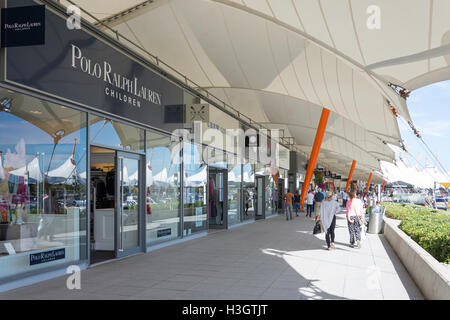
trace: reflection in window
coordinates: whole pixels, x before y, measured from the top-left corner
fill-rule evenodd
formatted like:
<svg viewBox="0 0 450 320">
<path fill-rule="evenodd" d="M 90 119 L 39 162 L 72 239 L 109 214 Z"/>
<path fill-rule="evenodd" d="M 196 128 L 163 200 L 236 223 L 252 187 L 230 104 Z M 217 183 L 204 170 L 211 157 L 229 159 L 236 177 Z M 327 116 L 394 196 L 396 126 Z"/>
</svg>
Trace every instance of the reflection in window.
<svg viewBox="0 0 450 320">
<path fill-rule="evenodd" d="M 196 232 L 203 231 L 206 229 L 207 210 L 206 200 L 207 202 L 206 192 L 207 188 L 207 165 L 202 159 L 201 146 L 189 143 L 184 143 L 183 150 L 183 162 L 185 171 L 184 186 L 184 235 L 189 235 Z"/>
<path fill-rule="evenodd" d="M 3 104 L 0 113 L 0 262 L 0 278 L 29 271 L 31 258 L 29 254 L 59 249 L 58 254 L 64 253 L 65 258 L 48 262 L 39 262 L 32 269 L 41 268 L 86 258 L 85 242 L 86 236 L 86 114 L 73 109 L 4 90 L 0 90 L 3 99 L 10 97 L 8 104 Z"/>
<path fill-rule="evenodd" d="M 180 235 L 180 152 L 173 151 L 177 144 L 171 143 L 171 138 L 153 132 L 147 131 L 146 143 L 147 151 L 146 150 L 147 161 L 145 170 L 146 174 L 146 224 L 147 244 L 152 244 L 156 242 L 176 238 Z"/>
<path fill-rule="evenodd" d="M 93 115 L 89 115 L 90 131 L 90 139 L 91 143 L 105 146 L 109 146 L 113 148 L 126 150 L 143 152 L 144 146 L 144 130 L 136 127 L 132 126 L 113 120 Z"/>
<path fill-rule="evenodd" d="M 246 220 L 254 218 L 255 202 L 256 197 L 255 178 L 253 169 L 254 165 L 248 163 L 243 166 L 243 207 L 243 220 Z"/>
<path fill-rule="evenodd" d="M 275 185 L 273 176 L 272 175 L 268 175 L 265 179 L 265 213 L 266 217 L 272 215 L 276 213 L 276 204 L 279 198 L 277 193 L 278 191 Z"/>
<path fill-rule="evenodd" d="M 235 224 L 241 222 L 241 190 L 242 168 L 242 163 L 237 163 L 237 158 L 231 155 L 229 156 L 228 173 L 228 221 L 229 225 Z"/>
</svg>

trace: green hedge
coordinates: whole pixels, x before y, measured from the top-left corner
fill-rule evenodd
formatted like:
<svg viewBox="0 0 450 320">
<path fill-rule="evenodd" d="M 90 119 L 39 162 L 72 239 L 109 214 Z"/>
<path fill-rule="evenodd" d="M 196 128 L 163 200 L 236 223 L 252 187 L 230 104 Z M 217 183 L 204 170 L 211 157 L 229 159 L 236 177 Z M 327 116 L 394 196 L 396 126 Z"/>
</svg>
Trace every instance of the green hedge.
<svg viewBox="0 0 450 320">
<path fill-rule="evenodd" d="M 433 209 L 412 204 L 386 202 L 382 204 L 386 209 L 386 216 L 390 218 L 401 220 L 399 228 L 407 234 L 423 248 L 439 261 L 450 264 L 450 215 L 446 211 Z"/>
</svg>

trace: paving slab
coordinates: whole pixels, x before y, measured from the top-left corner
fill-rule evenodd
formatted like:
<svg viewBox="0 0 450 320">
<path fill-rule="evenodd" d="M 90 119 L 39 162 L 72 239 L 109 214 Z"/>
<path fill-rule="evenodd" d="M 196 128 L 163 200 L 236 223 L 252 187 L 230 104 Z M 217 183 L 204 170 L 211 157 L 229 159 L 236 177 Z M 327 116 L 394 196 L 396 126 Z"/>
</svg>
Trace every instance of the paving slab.
<svg viewBox="0 0 450 320">
<path fill-rule="evenodd" d="M 423 299 L 422 295 L 383 235 L 367 234 L 361 249 L 349 247 L 349 237 L 344 210 L 338 215 L 335 242 L 336 250 L 327 251 L 323 234 L 313 235 L 314 220 L 302 214 L 290 221 L 281 216 L 210 234 L 204 237 L 162 248 L 146 253 L 88 268 L 81 273 L 81 290 L 67 290 L 65 276 L 0 294 L 0 300 L 17 299 L 134 299 L 222 299 L 245 300 L 271 299 L 278 300 L 371 299 Z"/>
</svg>

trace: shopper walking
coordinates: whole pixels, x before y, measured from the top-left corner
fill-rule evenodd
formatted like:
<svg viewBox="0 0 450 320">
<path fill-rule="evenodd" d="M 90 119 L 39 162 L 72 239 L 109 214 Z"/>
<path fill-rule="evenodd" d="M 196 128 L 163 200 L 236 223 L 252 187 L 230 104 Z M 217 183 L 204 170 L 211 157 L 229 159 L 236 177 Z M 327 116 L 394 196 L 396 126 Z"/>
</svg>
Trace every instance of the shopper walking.
<svg viewBox="0 0 450 320">
<path fill-rule="evenodd" d="M 347 203 L 347 214 L 346 214 L 348 222 L 348 227 L 350 235 L 350 247 L 354 248 L 355 239 L 357 244 L 358 248 L 361 248 L 361 224 L 364 220 L 364 209 L 362 201 L 356 197 L 356 193 L 352 190 L 349 194 L 349 200 Z"/>
<path fill-rule="evenodd" d="M 315 194 L 314 199 L 315 212 L 315 216 L 317 216 L 319 213 L 320 208 L 321 204 L 325 197 L 322 191 L 323 190 L 319 188 L 319 191 Z"/>
<path fill-rule="evenodd" d="M 294 196 L 294 207 L 296 214 L 297 217 L 300 211 L 300 203 L 301 197 L 299 193 L 299 190 L 297 190 L 295 195 Z"/>
<path fill-rule="evenodd" d="M 294 194 L 291 193 L 289 189 L 288 190 L 284 197 L 286 205 L 286 216 L 287 220 L 292 220 L 293 202 Z"/>
<path fill-rule="evenodd" d="M 321 204 L 319 213 L 316 217 L 316 223 L 320 219 L 323 227 L 326 232 L 325 237 L 327 245 L 327 250 L 330 250 L 330 245 L 334 249 L 336 249 L 334 242 L 335 237 L 336 215 L 340 209 L 338 202 L 334 200 L 332 191 L 326 191 L 326 198 Z"/>
<path fill-rule="evenodd" d="M 306 197 L 307 207 L 307 211 L 306 216 L 307 216 L 311 217 L 314 207 L 314 195 L 312 190 L 310 190 L 307 195 Z"/>
<path fill-rule="evenodd" d="M 346 207 L 348 196 L 349 195 L 345 192 L 344 191 L 342 195 L 343 203 L 343 208 L 347 208 Z"/>
</svg>

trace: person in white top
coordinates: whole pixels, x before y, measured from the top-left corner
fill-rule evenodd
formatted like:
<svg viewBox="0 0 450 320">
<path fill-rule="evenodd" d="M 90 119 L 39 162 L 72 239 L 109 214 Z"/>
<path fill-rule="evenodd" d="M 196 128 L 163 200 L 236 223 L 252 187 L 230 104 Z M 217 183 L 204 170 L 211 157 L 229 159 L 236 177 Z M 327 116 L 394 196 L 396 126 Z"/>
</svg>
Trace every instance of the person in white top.
<svg viewBox="0 0 450 320">
<path fill-rule="evenodd" d="M 356 239 L 358 248 L 361 248 L 361 223 L 364 223 L 364 206 L 361 200 L 356 197 L 356 193 L 352 190 L 349 194 L 350 200 L 347 204 L 347 215 L 348 225 L 350 236 L 350 247 L 354 248 L 354 243 Z"/>
<path fill-rule="evenodd" d="M 336 249 L 334 242 L 335 236 L 334 232 L 336 223 L 336 215 L 340 209 L 338 202 L 334 200 L 333 193 L 330 191 L 326 191 L 326 200 L 323 201 L 319 211 L 318 217 L 317 215 L 316 220 L 317 221 L 320 219 L 323 227 L 326 232 L 325 236 L 327 245 L 327 250 L 330 250 L 330 244 L 333 249 Z"/>
<path fill-rule="evenodd" d="M 307 211 L 306 216 L 307 216 L 311 217 L 313 210 L 314 199 L 314 195 L 312 191 L 311 189 L 306 196 L 307 207 Z"/>
</svg>

